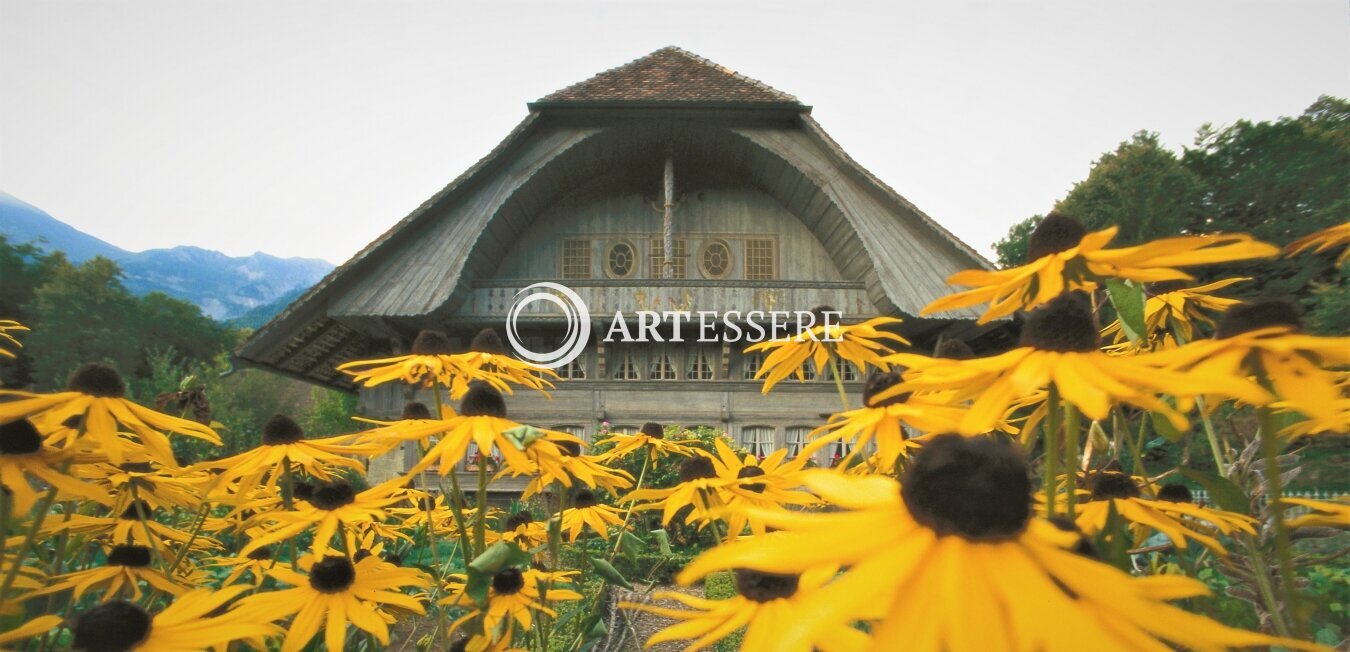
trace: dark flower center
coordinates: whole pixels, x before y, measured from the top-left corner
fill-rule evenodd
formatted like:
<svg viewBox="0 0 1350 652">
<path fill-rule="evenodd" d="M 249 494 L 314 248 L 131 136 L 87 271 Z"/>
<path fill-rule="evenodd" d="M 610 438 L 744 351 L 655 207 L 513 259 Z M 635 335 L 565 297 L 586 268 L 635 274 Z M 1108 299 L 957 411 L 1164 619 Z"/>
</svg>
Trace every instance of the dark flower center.
<svg viewBox="0 0 1350 652">
<path fill-rule="evenodd" d="M 1182 503 L 1190 503 L 1194 502 L 1194 498 L 1190 489 L 1185 485 L 1178 483 L 1168 483 L 1160 488 L 1157 495 L 1157 500 Z"/>
<path fill-rule="evenodd" d="M 1056 516 L 1048 519 L 1050 523 L 1060 530 L 1067 532 L 1072 532 L 1078 534 L 1078 539 L 1074 546 L 1071 550 L 1080 555 L 1093 559 L 1101 560 L 1095 548 L 1087 537 L 1083 536 L 1081 532 L 1073 521 L 1063 516 Z"/>
<path fill-rule="evenodd" d="M 750 600 L 762 603 L 778 599 L 788 598 L 795 594 L 798 588 L 799 575 L 767 573 L 745 569 L 734 569 L 734 581 L 738 593 Z"/>
<path fill-rule="evenodd" d="M 436 508 L 436 501 L 434 496 L 424 496 L 419 498 L 418 503 L 419 509 L 423 511 L 434 511 Z"/>
<path fill-rule="evenodd" d="M 412 342 L 411 352 L 416 355 L 448 355 L 453 353 L 451 342 L 445 332 L 434 330 L 422 330 Z"/>
<path fill-rule="evenodd" d="M 42 444 L 42 437 L 29 420 L 21 419 L 0 426 L 0 454 L 9 455 L 25 455 L 35 453 L 41 450 Z"/>
<path fill-rule="evenodd" d="M 504 531 L 509 532 L 513 532 L 520 527 L 532 523 L 534 519 L 532 513 L 527 510 L 522 510 L 513 514 L 506 519 L 504 523 Z"/>
<path fill-rule="evenodd" d="M 1031 515 L 1032 487 L 1027 464 L 1019 449 L 1005 437 L 987 436 L 966 437 L 946 433 L 933 438 L 918 451 L 902 478 L 902 498 L 916 520 L 943 535 L 958 535 L 972 539 L 999 539 L 1014 536 L 1022 531 Z"/>
<path fill-rule="evenodd" d="M 427 406 L 420 402 L 413 401 L 405 404 L 401 415 L 401 419 L 406 420 L 425 420 L 433 418 Z"/>
<path fill-rule="evenodd" d="M 501 339 L 495 329 L 490 328 L 486 328 L 477 333 L 471 341 L 469 349 L 474 352 L 502 355 L 505 354 L 505 348 Z"/>
<path fill-rule="evenodd" d="M 497 572 L 492 579 L 492 588 L 499 595 L 512 595 L 518 592 L 524 587 L 525 583 L 523 573 L 517 568 L 510 567 Z"/>
<path fill-rule="evenodd" d="M 563 441 L 554 442 L 564 456 L 577 457 L 581 455 L 581 446 L 577 442 L 565 440 Z"/>
<path fill-rule="evenodd" d="M 282 445 L 295 443 L 304 439 L 304 433 L 299 424 L 289 417 L 281 414 L 275 414 L 264 425 L 262 435 L 262 444 L 267 445 Z"/>
<path fill-rule="evenodd" d="M 115 600 L 91 608 L 78 616 L 71 627 L 73 634 L 72 648 L 85 652 L 126 652 L 148 638 L 152 625 L 152 618 L 144 609 L 128 601 Z"/>
<path fill-rule="evenodd" d="M 650 438 L 659 439 L 664 439 L 664 428 L 662 425 L 655 422 L 647 422 L 642 425 L 639 433 Z"/>
<path fill-rule="evenodd" d="M 246 558 L 257 561 L 264 561 L 272 559 L 272 552 L 270 547 L 264 547 L 251 551 Z"/>
<path fill-rule="evenodd" d="M 699 479 L 716 477 L 716 471 L 712 462 L 709 458 L 701 456 L 695 456 L 684 461 L 679 468 L 678 475 L 682 482 L 687 482 Z"/>
<path fill-rule="evenodd" d="M 124 471 L 131 473 L 151 473 L 154 471 L 153 464 L 149 462 L 127 462 L 120 465 L 119 468 Z"/>
<path fill-rule="evenodd" d="M 761 468 L 757 466 L 745 466 L 738 471 L 738 478 L 744 479 L 745 478 L 760 477 L 766 475 L 765 471 Z M 743 483 L 741 488 L 757 493 L 762 493 L 766 488 L 766 483 Z"/>
<path fill-rule="evenodd" d="M 1025 262 L 1029 263 L 1048 255 L 1068 250 L 1078 245 L 1087 232 L 1083 224 L 1078 220 L 1053 210 L 1037 226 L 1028 239 L 1027 257 Z"/>
<path fill-rule="evenodd" d="M 151 560 L 151 551 L 148 547 L 135 545 L 117 545 L 107 554 L 107 564 L 112 565 L 137 568 L 149 567 Z"/>
<path fill-rule="evenodd" d="M 502 394 L 494 388 L 480 381 L 474 381 L 463 397 L 460 408 L 460 414 L 464 416 L 488 416 L 500 418 L 506 418 L 506 405 Z"/>
<path fill-rule="evenodd" d="M 1139 488 L 1129 474 L 1116 472 L 1100 472 L 1093 475 L 1090 484 L 1092 500 L 1103 500 L 1117 498 L 1135 498 L 1141 495 Z"/>
<path fill-rule="evenodd" d="M 883 407 L 903 403 L 912 395 L 908 392 L 895 395 L 878 402 L 874 400 L 877 395 L 900 383 L 905 369 L 900 367 L 895 367 L 887 372 L 874 372 L 868 376 L 863 388 L 863 403 L 869 407 Z"/>
<path fill-rule="evenodd" d="M 1269 299 L 1240 304 L 1232 307 L 1219 319 L 1214 337 L 1219 340 L 1255 330 L 1278 326 L 1290 326 L 1296 331 L 1301 330 L 1301 320 L 1298 309 L 1292 302 L 1274 299 Z"/>
<path fill-rule="evenodd" d="M 313 483 L 309 482 L 301 482 L 294 485 L 293 496 L 297 499 L 306 501 L 310 501 L 313 497 L 315 487 Z"/>
<path fill-rule="evenodd" d="M 933 357 L 940 358 L 958 360 L 965 360 L 975 357 L 975 353 L 967 343 L 961 339 L 951 338 L 943 338 L 934 349 Z"/>
<path fill-rule="evenodd" d="M 126 509 L 120 515 L 120 519 L 125 520 L 141 520 L 141 514 L 144 514 L 144 518 L 149 519 L 153 516 L 154 512 L 150 504 L 144 500 L 137 500 L 130 503 Z"/>
<path fill-rule="evenodd" d="M 371 556 L 371 551 L 364 548 L 360 548 L 353 556 L 353 562 L 359 562 L 364 559 Z"/>
<path fill-rule="evenodd" d="M 401 566 L 403 562 L 403 557 L 397 553 L 389 552 L 384 555 L 384 560 L 387 562 L 396 566 Z"/>
<path fill-rule="evenodd" d="M 1147 284 L 1146 289 L 1151 295 L 1156 296 L 1173 292 L 1186 288 L 1192 281 L 1182 280 L 1175 280 L 1161 281 Z"/>
<path fill-rule="evenodd" d="M 125 383 L 117 372 L 112 368 L 106 365 L 98 363 L 86 363 L 72 373 L 67 382 L 68 389 L 88 395 L 97 397 L 118 398 L 123 397 L 126 391 Z"/>
<path fill-rule="evenodd" d="M 597 506 L 598 500 L 594 493 L 586 489 L 580 489 L 574 494 L 572 503 L 574 508 L 582 509 Z"/>
<path fill-rule="evenodd" d="M 329 512 L 354 502 L 355 498 L 355 491 L 348 482 L 341 480 L 319 485 L 314 488 L 312 495 L 308 500 L 315 507 Z"/>
<path fill-rule="evenodd" d="M 311 587 L 322 593 L 338 593 L 344 591 L 354 583 L 356 576 L 356 572 L 352 562 L 343 556 L 328 555 L 311 567 L 309 579 Z"/>
<path fill-rule="evenodd" d="M 1091 352 L 1098 350 L 1099 334 L 1096 321 L 1091 311 L 1090 300 L 1086 294 L 1079 292 L 1070 292 L 1059 296 L 1027 314 L 1020 338 L 1020 346 L 1029 346 L 1039 350 L 1063 352 Z"/>
<path fill-rule="evenodd" d="M 828 305 L 820 305 L 811 309 L 810 312 L 814 320 L 812 323 L 812 328 L 821 326 L 826 323 L 826 317 L 827 313 L 833 315 L 832 323 L 838 324 L 840 316 L 839 311 L 833 307 Z"/>
</svg>

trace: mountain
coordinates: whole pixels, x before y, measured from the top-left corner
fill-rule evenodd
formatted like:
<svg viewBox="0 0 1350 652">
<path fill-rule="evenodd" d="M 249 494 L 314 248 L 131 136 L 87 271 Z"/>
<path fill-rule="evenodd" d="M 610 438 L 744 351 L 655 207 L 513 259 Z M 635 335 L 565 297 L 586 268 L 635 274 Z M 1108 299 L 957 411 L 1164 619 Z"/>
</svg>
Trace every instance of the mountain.
<svg viewBox="0 0 1350 652">
<path fill-rule="evenodd" d="M 124 271 L 124 285 L 133 293 L 144 294 L 157 291 L 198 305 L 204 314 L 219 320 L 231 320 L 248 316 L 247 321 L 260 325 L 324 276 L 334 265 L 322 259 L 281 258 L 260 252 L 244 257 L 232 257 L 216 251 L 190 246 L 129 252 L 69 226 L 38 208 L 0 191 L 0 233 L 13 243 L 31 243 L 48 251 L 62 251 L 73 262 L 79 263 L 99 255 L 116 261 Z"/>
</svg>

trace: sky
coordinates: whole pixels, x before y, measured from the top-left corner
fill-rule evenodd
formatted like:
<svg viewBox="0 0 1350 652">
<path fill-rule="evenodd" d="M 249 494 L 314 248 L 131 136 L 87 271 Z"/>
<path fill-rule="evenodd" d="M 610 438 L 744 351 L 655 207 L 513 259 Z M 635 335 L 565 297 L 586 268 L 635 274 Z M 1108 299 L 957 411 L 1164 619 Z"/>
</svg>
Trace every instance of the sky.
<svg viewBox="0 0 1350 652">
<path fill-rule="evenodd" d="M 492 149 L 526 114 L 526 102 L 668 45 L 678 45 L 798 97 L 851 156 L 957 235 L 985 254 L 1012 223 L 1047 210 L 1089 171 L 1092 161 L 1141 129 L 1155 131 L 1174 149 L 1191 144 L 1198 126 L 1297 115 L 1321 94 L 1350 96 L 1350 20 L 1344 0 L 1105 2 L 730 2 L 552 1 L 548 2 L 144 1 L 0 1 L 0 188 L 78 228 L 130 251 L 190 244 L 243 256 L 257 251 L 343 262 Z"/>
</svg>

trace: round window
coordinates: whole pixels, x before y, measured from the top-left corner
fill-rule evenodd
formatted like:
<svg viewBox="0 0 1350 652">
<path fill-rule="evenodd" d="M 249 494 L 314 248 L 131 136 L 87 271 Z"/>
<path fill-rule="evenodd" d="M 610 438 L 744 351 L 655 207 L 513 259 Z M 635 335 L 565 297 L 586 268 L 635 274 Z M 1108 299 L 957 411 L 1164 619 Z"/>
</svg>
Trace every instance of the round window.
<svg viewBox="0 0 1350 652">
<path fill-rule="evenodd" d="M 702 252 L 700 262 L 703 275 L 708 278 L 723 278 L 730 274 L 732 263 L 732 254 L 729 246 L 721 240 L 714 240 L 705 245 Z"/>
<path fill-rule="evenodd" d="M 616 278 L 625 278 L 633 275 L 637 268 L 636 251 L 631 243 L 620 241 L 610 245 L 606 260 L 606 269 L 609 276 Z"/>
</svg>

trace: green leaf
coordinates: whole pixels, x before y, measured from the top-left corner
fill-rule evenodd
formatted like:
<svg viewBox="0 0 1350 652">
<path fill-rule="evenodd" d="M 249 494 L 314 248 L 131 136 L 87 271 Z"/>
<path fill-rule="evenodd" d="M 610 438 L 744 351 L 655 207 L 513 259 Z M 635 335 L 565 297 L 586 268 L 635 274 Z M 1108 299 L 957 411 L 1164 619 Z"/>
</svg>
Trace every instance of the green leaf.
<svg viewBox="0 0 1350 652">
<path fill-rule="evenodd" d="M 603 559 L 591 557 L 590 559 L 592 566 L 596 573 L 608 583 L 632 590 L 632 586 L 613 565 Z"/>
<path fill-rule="evenodd" d="M 634 534 L 625 531 L 619 534 L 620 539 L 618 544 L 620 552 L 631 561 L 636 559 L 637 555 L 646 548 L 646 542 L 641 539 Z"/>
<path fill-rule="evenodd" d="M 1117 313 L 1119 322 L 1124 333 L 1131 342 L 1137 343 L 1146 336 L 1145 311 L 1145 302 L 1142 285 L 1138 285 L 1132 282 L 1112 278 L 1105 281 L 1109 298 Z"/>
<path fill-rule="evenodd" d="M 520 450 L 524 450 L 533 442 L 545 437 L 545 431 L 528 425 L 522 425 L 517 427 L 503 431 L 502 435 Z"/>
<path fill-rule="evenodd" d="M 1177 442 L 1181 440 L 1185 434 L 1185 432 L 1178 430 L 1165 415 L 1155 412 L 1150 412 L 1149 416 L 1151 420 L 1154 431 L 1162 437 L 1171 442 Z"/>
<path fill-rule="evenodd" d="M 499 541 L 488 548 L 467 565 L 466 593 L 481 607 L 487 605 L 488 591 L 492 577 L 502 569 L 511 566 L 521 566 L 529 564 L 531 558 L 529 553 L 505 541 Z"/>
<path fill-rule="evenodd" d="M 1246 494 L 1233 482 L 1215 473 L 1183 468 L 1179 471 L 1188 479 L 1200 485 L 1204 488 L 1216 505 L 1225 510 L 1249 515 L 1250 502 Z"/>
<path fill-rule="evenodd" d="M 1103 560 L 1127 572 L 1132 571 L 1129 553 L 1129 544 L 1126 523 L 1116 510 L 1114 501 L 1108 506 L 1108 514 L 1103 528 L 1095 538 L 1094 544 L 1100 553 Z"/>
<path fill-rule="evenodd" d="M 650 532 L 657 542 L 659 550 L 664 555 L 669 555 L 673 554 L 668 533 L 663 529 L 657 529 Z"/>
</svg>

